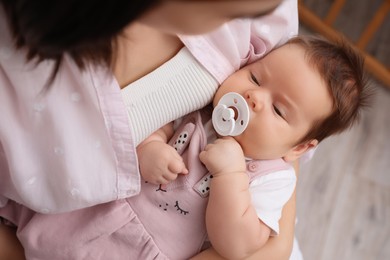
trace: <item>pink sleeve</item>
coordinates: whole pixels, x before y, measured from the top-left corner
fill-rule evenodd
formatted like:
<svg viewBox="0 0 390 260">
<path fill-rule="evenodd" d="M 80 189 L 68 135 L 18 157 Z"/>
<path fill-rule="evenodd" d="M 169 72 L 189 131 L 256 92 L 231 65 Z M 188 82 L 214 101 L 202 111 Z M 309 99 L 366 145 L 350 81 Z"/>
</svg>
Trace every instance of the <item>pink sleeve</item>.
<svg viewBox="0 0 390 260">
<path fill-rule="evenodd" d="M 298 17 L 297 0 L 284 0 L 272 13 L 253 19 L 246 18 L 233 20 L 214 31 L 206 35 L 196 36 L 187 36 L 181 35 L 180 37 L 183 42 L 191 52 L 208 71 L 221 83 L 231 74 L 247 63 L 250 63 L 262 57 L 272 49 L 284 43 L 290 38 L 298 34 Z"/>
<path fill-rule="evenodd" d="M 33 62 L 26 63 L 24 51 L 15 51 L 0 8 L 0 106 L 2 114 L 0 128 L 0 208 L 10 199 L 22 204 L 38 212 L 53 213 L 68 211 L 133 195 L 139 192 L 139 174 L 134 145 L 131 138 L 132 134 L 118 84 L 109 72 L 100 68 L 88 68 L 82 73 L 69 57 L 65 57 L 55 80 L 48 91 L 43 91 L 44 86 L 52 70 L 53 64 L 48 60 L 37 65 Z"/>
</svg>

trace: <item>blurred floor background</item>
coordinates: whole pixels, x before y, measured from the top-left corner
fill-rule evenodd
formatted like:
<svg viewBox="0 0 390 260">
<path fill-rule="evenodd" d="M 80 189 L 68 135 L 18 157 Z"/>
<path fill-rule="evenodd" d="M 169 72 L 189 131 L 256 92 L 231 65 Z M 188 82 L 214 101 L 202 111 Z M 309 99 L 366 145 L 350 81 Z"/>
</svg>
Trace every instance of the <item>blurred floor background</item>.
<svg viewBox="0 0 390 260">
<path fill-rule="evenodd" d="M 296 234 L 305 260 L 380 260 L 390 259 L 390 86 L 386 86 L 372 78 L 371 82 L 375 90 L 371 107 L 362 114 L 361 122 L 345 133 L 327 139 L 320 145 L 311 161 L 301 167 L 297 189 L 297 216 L 298 220 Z M 381 0 L 347 0 L 340 16 L 335 22 L 335 27 L 353 41 L 357 39 L 367 20 L 381 3 Z M 387 15 L 383 24 L 367 46 L 367 51 L 387 67 L 390 68 L 390 15 Z M 333 1 L 305 0 L 304 4 L 321 17 L 325 15 Z M 301 33 L 313 33 L 301 22 Z"/>
</svg>

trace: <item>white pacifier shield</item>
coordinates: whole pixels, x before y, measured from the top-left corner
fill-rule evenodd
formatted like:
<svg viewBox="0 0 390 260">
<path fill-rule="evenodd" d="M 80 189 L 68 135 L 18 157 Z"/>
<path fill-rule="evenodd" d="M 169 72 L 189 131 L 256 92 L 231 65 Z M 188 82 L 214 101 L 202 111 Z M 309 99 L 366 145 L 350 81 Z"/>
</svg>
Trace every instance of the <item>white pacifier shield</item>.
<svg viewBox="0 0 390 260">
<path fill-rule="evenodd" d="M 249 108 L 244 98 L 239 94 L 233 92 L 229 92 L 222 97 L 213 111 L 212 116 L 212 121 L 214 128 L 219 135 L 224 136 L 236 136 L 241 134 L 246 128 L 248 124 L 249 120 Z"/>
</svg>

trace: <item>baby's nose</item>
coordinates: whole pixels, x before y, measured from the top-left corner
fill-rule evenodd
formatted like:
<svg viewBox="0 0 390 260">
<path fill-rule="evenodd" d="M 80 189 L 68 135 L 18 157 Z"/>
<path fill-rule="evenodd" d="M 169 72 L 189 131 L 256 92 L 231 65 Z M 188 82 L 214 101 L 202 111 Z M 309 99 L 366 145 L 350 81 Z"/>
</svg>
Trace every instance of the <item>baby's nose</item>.
<svg viewBox="0 0 390 260">
<path fill-rule="evenodd" d="M 245 95 L 245 97 L 247 101 L 250 108 L 254 111 L 260 111 L 264 106 L 265 99 L 264 95 L 265 94 L 260 91 L 252 90 L 254 91 L 248 91 Z"/>
</svg>

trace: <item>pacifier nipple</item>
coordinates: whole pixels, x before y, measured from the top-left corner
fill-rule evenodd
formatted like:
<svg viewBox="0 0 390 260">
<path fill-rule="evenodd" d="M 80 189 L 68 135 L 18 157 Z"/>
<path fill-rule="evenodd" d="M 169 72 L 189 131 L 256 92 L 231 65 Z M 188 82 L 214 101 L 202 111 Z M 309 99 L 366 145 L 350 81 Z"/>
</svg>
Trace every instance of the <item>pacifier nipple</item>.
<svg viewBox="0 0 390 260">
<path fill-rule="evenodd" d="M 212 122 L 215 129 L 218 134 L 222 136 L 236 136 L 241 134 L 246 128 L 248 124 L 249 120 L 249 108 L 246 101 L 242 96 L 238 94 L 233 92 L 229 92 L 222 97 L 213 111 L 212 116 Z"/>
</svg>

